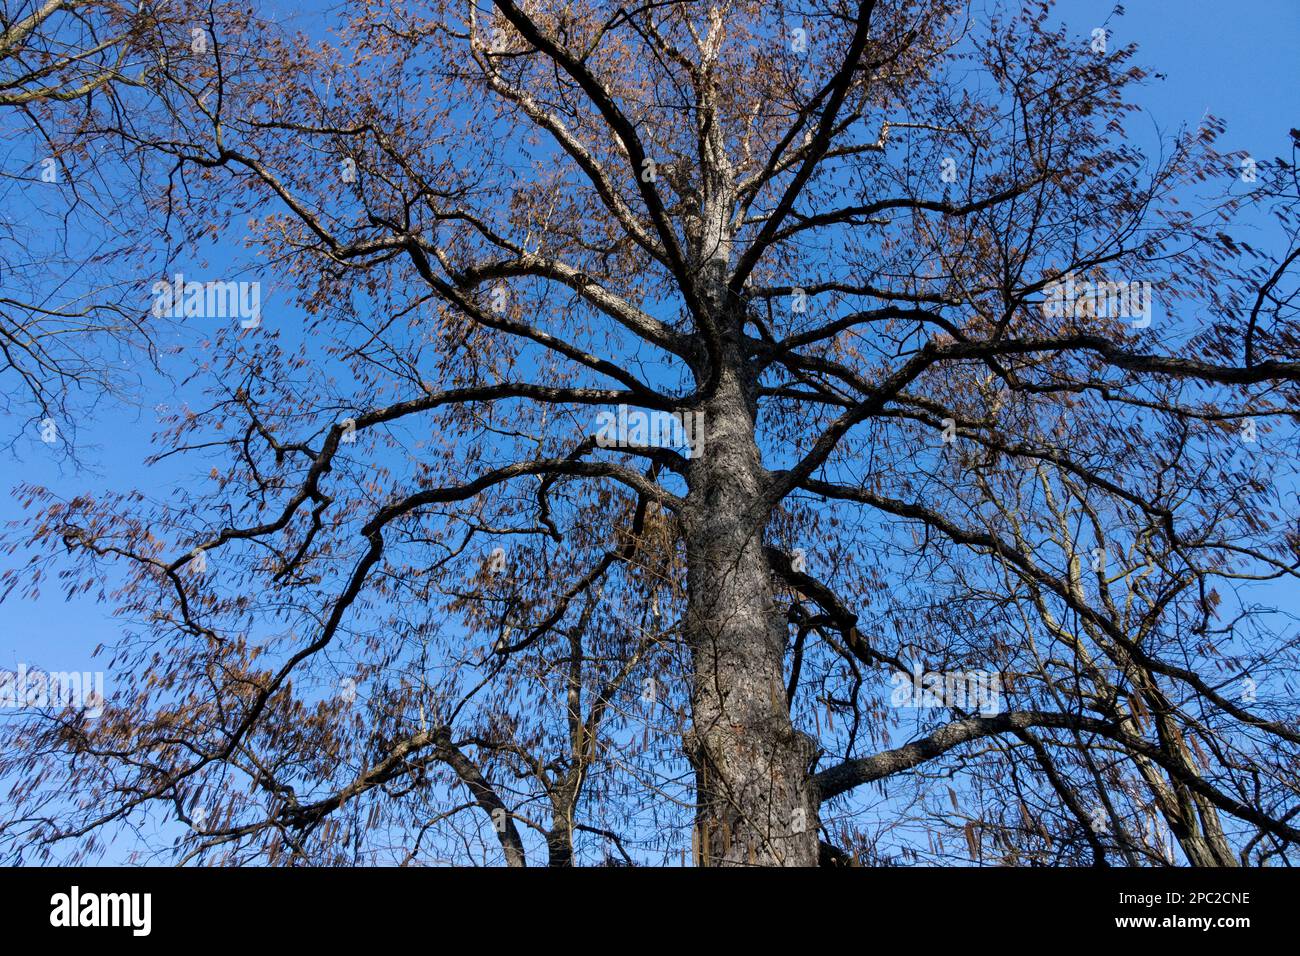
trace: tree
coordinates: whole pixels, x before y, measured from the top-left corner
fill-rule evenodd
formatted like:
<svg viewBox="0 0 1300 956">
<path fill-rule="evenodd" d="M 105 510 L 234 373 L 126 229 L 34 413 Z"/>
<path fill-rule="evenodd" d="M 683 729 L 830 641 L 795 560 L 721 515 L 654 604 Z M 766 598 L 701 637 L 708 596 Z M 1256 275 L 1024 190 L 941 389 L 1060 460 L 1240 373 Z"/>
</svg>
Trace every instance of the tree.
<svg viewBox="0 0 1300 956">
<path fill-rule="evenodd" d="M 166 17 L 143 18 L 134 5 L 108 0 L 20 0 L 0 7 L 0 124 L 7 147 L 0 173 L 6 209 L 0 223 L 0 381 L 4 386 L 4 410 L 38 425 L 41 441 L 68 450 L 78 425 L 103 397 L 128 398 L 131 372 L 151 363 L 157 322 L 134 304 L 139 299 L 120 260 L 137 250 L 131 230 L 143 224 L 133 208 L 138 197 L 121 177 L 109 189 L 95 166 L 104 142 L 86 122 L 92 113 L 119 108 L 117 89 L 140 84 L 150 46 L 147 25 L 166 23 Z"/>
<path fill-rule="evenodd" d="M 308 327 L 224 312 L 198 368 L 208 404 L 176 416 L 157 459 L 201 461 L 191 483 L 159 503 L 133 492 L 62 500 L 25 487 L 36 516 L 14 547 L 44 548 L 8 581 L 22 592 L 57 573 L 70 591 L 99 586 L 127 622 L 110 664 L 116 690 L 100 717 L 53 707 L 13 726 L 0 771 L 18 778 L 5 837 L 13 853 L 97 850 L 99 835 L 155 811 L 178 818 L 183 860 L 461 861 L 593 860 L 799 866 L 908 859 L 1226 865 L 1295 859 L 1297 710 L 1281 687 L 1295 669 L 1296 640 L 1267 583 L 1294 580 L 1300 549 L 1292 494 L 1298 361 L 1290 243 L 1280 255 L 1260 252 L 1230 231 L 1267 213 L 1294 240 L 1295 165 L 1218 152 L 1219 120 L 1176 135 L 1156 164 L 1124 136 L 1132 88 L 1148 78 L 1130 47 L 1056 26 L 1048 4 L 988 12 L 947 0 L 579 6 L 434 3 L 362 6 L 327 39 L 226 6 L 184 8 L 159 32 L 159 66 L 126 111 L 102 112 L 92 129 L 170 181 L 158 213 L 182 225 L 194 256 L 209 236 L 250 243 L 242 273 L 290 281 Z M 169 284 L 171 262 L 141 272 L 186 320 L 213 320 L 213 281 Z"/>
</svg>

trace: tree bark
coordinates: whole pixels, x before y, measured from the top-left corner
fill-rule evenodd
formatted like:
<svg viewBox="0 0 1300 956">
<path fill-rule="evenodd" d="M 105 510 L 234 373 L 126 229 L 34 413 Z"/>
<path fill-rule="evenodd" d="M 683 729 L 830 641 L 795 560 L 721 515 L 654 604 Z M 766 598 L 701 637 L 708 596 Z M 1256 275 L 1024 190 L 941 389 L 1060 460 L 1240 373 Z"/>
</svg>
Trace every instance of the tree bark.
<svg viewBox="0 0 1300 956">
<path fill-rule="evenodd" d="M 757 513 L 765 477 L 756 443 L 753 405 L 737 365 L 722 373 L 718 389 L 704 409 L 704 446 L 692 459 L 684 521 L 688 567 L 687 636 L 693 658 L 692 725 L 683 742 L 696 773 L 697 809 L 693 846 L 699 865 L 816 866 L 819 860 L 817 807 L 808 773 L 816 745 L 792 726 L 784 688 L 785 623 L 777 614 L 763 539 L 766 512 Z"/>
</svg>

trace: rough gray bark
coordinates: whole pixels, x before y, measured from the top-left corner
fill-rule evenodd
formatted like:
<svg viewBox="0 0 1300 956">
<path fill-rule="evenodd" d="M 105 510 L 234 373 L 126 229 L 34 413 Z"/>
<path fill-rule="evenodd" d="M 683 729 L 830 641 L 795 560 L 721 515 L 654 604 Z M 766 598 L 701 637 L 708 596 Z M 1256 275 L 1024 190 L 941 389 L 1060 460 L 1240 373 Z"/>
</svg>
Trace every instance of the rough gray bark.
<svg viewBox="0 0 1300 956">
<path fill-rule="evenodd" d="M 786 629 L 775 607 L 772 579 L 761 540 L 767 512 L 761 505 L 765 474 L 754 438 L 753 405 L 738 365 L 723 370 L 717 392 L 704 410 L 706 447 L 690 466 L 690 492 L 684 517 L 688 567 L 687 634 L 693 656 L 692 725 L 684 744 L 696 773 L 698 807 L 694 843 L 696 860 L 703 865 L 816 866 L 818 861 L 817 804 L 807 776 L 815 745 L 792 726 L 786 699 L 783 669 Z"/>
</svg>

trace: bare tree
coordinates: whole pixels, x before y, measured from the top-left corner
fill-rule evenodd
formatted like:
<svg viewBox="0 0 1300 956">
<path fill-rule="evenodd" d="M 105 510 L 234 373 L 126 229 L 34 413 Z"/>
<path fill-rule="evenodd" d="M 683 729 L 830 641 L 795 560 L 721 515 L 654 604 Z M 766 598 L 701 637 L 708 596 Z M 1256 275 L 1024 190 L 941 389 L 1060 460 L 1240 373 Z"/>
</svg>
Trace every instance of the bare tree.
<svg viewBox="0 0 1300 956">
<path fill-rule="evenodd" d="M 0 6 L 0 125 L 6 145 L 0 171 L 5 207 L 0 223 L 0 377 L 4 385 L 4 409 L 25 425 L 36 419 L 44 442 L 67 448 L 81 419 L 106 395 L 125 398 L 133 376 L 151 359 L 151 320 L 126 270 L 115 267 L 122 253 L 136 250 L 132 227 L 141 224 L 133 209 L 140 196 L 119 176 L 110 187 L 98 165 L 105 143 L 88 124 L 97 109 L 113 108 L 119 87 L 138 85 L 144 76 L 149 47 L 138 5 L 106 0 L 21 0 Z"/>
<path fill-rule="evenodd" d="M 182 859 L 525 863 L 542 848 L 552 865 L 589 861 L 801 866 L 906 860 L 1226 865 L 1295 859 L 1297 801 L 1293 623 L 1271 595 L 1296 577 L 1294 241 L 1279 254 L 1258 251 L 1231 231 L 1266 214 L 1294 239 L 1295 158 L 1266 161 L 1218 151 L 1219 120 L 1177 134 L 1156 163 L 1124 137 L 1132 87 L 1148 76 L 1108 32 L 1058 28 L 1048 4 L 997 10 L 948 0 L 622 5 L 434 2 L 363 6 L 326 40 L 223 5 L 184 7 L 153 27 L 159 64 L 125 110 L 98 110 L 89 133 L 113 139 L 124 161 L 165 172 L 170 185 L 153 210 L 197 246 L 210 234 L 248 242 L 242 275 L 288 280 L 307 322 L 211 313 L 212 283 L 171 283 L 154 258 L 140 277 L 191 321 L 218 320 L 199 375 L 210 401 L 176 416 L 159 458 L 194 460 L 194 481 L 162 501 L 128 493 L 65 501 L 26 487 L 38 513 L 15 546 L 44 548 L 7 581 L 20 595 L 56 573 L 71 591 L 100 585 L 125 621 L 103 716 L 52 707 L 11 726 L 0 772 L 15 778 L 13 809 L 0 834 L 13 854 L 95 853 L 103 833 L 158 813 L 179 819 Z"/>
</svg>

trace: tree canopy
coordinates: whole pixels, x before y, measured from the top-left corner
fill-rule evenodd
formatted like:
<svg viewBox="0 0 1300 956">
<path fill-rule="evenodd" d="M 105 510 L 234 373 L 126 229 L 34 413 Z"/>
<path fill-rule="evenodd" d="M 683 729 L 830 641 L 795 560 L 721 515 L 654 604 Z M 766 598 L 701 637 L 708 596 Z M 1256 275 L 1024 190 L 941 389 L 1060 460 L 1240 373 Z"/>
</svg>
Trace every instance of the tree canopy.
<svg viewBox="0 0 1300 956">
<path fill-rule="evenodd" d="M 1104 27 L 1062 25 L 1051 4 L 913 0 L 608 4 L 434 1 L 354 4 L 309 31 L 242 4 L 50 2 L 26 20 L 5 16 L 0 108 L 38 102 L 57 155 L 93 155 L 96 188 L 132 228 L 100 264 L 115 282 L 93 301 L 146 332 L 170 321 L 204 328 L 204 341 L 171 364 L 200 397 L 161 427 L 156 462 L 187 474 L 183 484 L 62 497 L 32 484 L 19 489 L 31 521 L 10 533 L 6 593 L 16 602 L 52 578 L 72 593 L 93 589 L 121 616 L 101 713 L 49 705 L 0 723 L 0 777 L 9 784 L 0 850 L 17 859 L 97 856 L 110 832 L 161 820 L 162 848 L 186 862 L 868 865 L 921 861 L 1059 865 L 1254 865 L 1295 860 L 1300 837 L 1295 625 L 1284 602 L 1300 561 L 1294 470 L 1300 353 L 1295 307 L 1296 156 L 1255 159 L 1228 150 L 1217 117 L 1148 146 L 1133 133 L 1133 95 L 1150 71 Z M 49 18 L 72 15 L 84 53 L 67 52 Z M 1263 250 L 1244 226 L 1263 222 L 1281 239 Z M 37 371 L 35 396 L 67 387 Z"/>
</svg>

